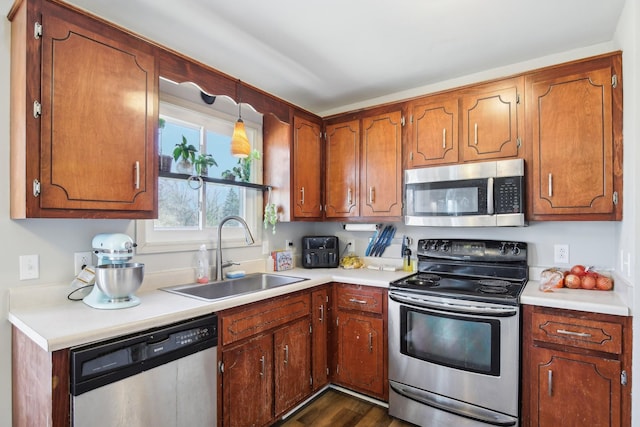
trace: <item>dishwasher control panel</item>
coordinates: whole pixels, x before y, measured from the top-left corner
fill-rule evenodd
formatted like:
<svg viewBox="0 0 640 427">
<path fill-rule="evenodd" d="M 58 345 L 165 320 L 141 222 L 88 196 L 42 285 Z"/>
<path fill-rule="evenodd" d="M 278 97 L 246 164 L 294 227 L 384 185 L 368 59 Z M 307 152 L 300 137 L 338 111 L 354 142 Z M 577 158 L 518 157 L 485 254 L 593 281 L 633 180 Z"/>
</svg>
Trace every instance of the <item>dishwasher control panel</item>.
<svg viewBox="0 0 640 427">
<path fill-rule="evenodd" d="M 146 358 L 152 358 L 175 350 L 185 346 L 189 346 L 199 342 L 205 341 L 212 338 L 216 333 L 216 326 L 210 325 L 206 326 L 185 330 L 170 334 L 168 336 L 161 334 L 159 336 L 153 335 L 149 335 L 149 341 L 146 345 Z M 154 342 L 155 338 L 160 341 Z"/>
<path fill-rule="evenodd" d="M 121 379 L 150 369 L 208 348 L 216 347 L 218 338 L 217 329 L 217 315 L 214 314 L 110 340 L 71 349 L 71 392 L 74 396 Z"/>
</svg>

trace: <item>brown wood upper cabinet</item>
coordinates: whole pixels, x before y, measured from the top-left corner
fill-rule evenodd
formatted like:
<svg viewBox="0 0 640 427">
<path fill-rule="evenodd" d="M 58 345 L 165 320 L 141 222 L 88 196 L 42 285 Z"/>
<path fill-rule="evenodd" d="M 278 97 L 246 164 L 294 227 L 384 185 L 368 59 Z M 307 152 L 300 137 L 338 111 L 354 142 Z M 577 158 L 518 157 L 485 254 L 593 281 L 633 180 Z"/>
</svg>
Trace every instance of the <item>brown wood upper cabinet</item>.
<svg viewBox="0 0 640 427">
<path fill-rule="evenodd" d="M 298 219 L 320 219 L 322 215 L 322 184 L 321 180 L 322 174 L 322 151 L 321 128 L 319 124 L 298 116 L 294 116 L 293 155 L 293 203 L 293 218 Z"/>
<path fill-rule="evenodd" d="M 530 220 L 620 220 L 622 216 L 622 101 L 621 58 L 619 54 L 566 64 L 526 75 L 527 121 L 526 132 L 531 148 L 531 164 L 529 170 Z"/>
<path fill-rule="evenodd" d="M 401 109 L 388 112 L 371 112 L 362 114 L 350 115 L 343 121 L 331 120 L 326 126 L 325 217 L 331 219 L 388 219 L 393 218 L 400 219 L 402 207 L 402 129 L 403 119 Z"/>
<path fill-rule="evenodd" d="M 457 96 L 448 93 L 443 95 L 435 95 L 410 102 L 408 106 L 409 112 L 409 121 L 407 135 L 408 140 L 406 153 L 407 167 L 412 168 L 433 165 L 459 163 L 459 139 L 458 135 L 459 127 L 459 104 Z"/>
<path fill-rule="evenodd" d="M 325 182 L 325 195 L 326 203 L 325 214 L 327 218 L 359 217 L 360 213 L 360 204 L 359 200 L 360 190 L 359 180 L 360 172 L 360 120 L 352 120 L 342 123 L 327 125 L 326 130 L 326 159 Z"/>
<path fill-rule="evenodd" d="M 520 157 L 524 151 L 521 147 L 521 140 L 519 136 L 519 125 L 522 126 L 524 110 L 523 105 L 520 105 L 520 95 L 523 91 L 523 76 L 471 87 L 464 90 L 460 101 L 462 118 L 461 123 L 462 127 L 461 132 L 462 141 L 461 146 L 462 158 L 464 162 L 471 161 L 488 160 Z"/>
<path fill-rule="evenodd" d="M 494 82 L 476 85 L 461 89 L 413 100 L 408 103 L 409 121 L 407 135 L 408 141 L 405 152 L 407 168 L 412 168 L 436 165 L 475 161 L 522 157 L 524 152 L 519 133 L 524 118 L 524 106 L 520 104 L 520 96 L 523 91 L 523 77 L 515 77 Z"/>
<path fill-rule="evenodd" d="M 95 218 L 152 218 L 157 216 L 157 148 L 155 144 L 157 121 L 157 68 L 153 47 L 134 37 L 80 13 L 49 2 L 19 1 L 9 15 L 12 25 L 11 209 L 12 218 L 42 217 Z"/>
<path fill-rule="evenodd" d="M 393 217 L 400 218 L 402 214 L 402 141 L 401 134 L 403 118 L 400 110 L 362 117 L 362 138 L 360 188 L 361 217 L 373 218 L 378 217 L 386 218 Z"/>
</svg>

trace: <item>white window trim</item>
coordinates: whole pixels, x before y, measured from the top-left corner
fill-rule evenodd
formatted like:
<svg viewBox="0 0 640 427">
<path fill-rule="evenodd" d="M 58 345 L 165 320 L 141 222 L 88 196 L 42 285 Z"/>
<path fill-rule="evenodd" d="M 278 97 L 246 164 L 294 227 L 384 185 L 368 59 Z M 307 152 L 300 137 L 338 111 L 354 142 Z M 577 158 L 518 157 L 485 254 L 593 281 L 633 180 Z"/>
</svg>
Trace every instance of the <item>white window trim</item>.
<svg viewBox="0 0 640 427">
<path fill-rule="evenodd" d="M 191 239 L 185 239 L 183 233 L 172 233 L 168 231 L 153 231 L 153 220 L 135 220 L 136 243 L 137 242 L 136 252 L 142 254 L 163 253 L 195 251 L 204 243 L 208 249 L 215 249 L 217 245 L 218 228 L 203 230 Z M 232 123 L 238 118 L 214 108 L 191 103 L 183 99 L 170 95 L 162 94 L 160 101 L 164 109 L 179 116 L 175 118 L 180 119 L 179 111 L 196 111 L 208 116 L 207 120 L 225 120 Z M 254 215 L 245 219 L 255 240 L 256 245 L 261 244 L 262 230 L 262 217 L 263 195 L 260 190 L 237 186 L 238 191 L 243 191 L 249 195 L 245 199 L 248 211 L 253 211 Z M 222 236 L 223 247 L 246 247 L 244 230 L 240 227 L 228 227 L 228 225 L 238 225 L 232 221 L 226 224 Z M 248 134 L 253 133 L 254 147 L 262 153 L 262 124 L 246 118 L 243 108 L 243 119 Z M 255 163 L 253 174 L 256 178 L 254 182 L 262 184 L 262 160 Z M 251 197 L 251 192 L 255 192 L 255 197 Z"/>
</svg>

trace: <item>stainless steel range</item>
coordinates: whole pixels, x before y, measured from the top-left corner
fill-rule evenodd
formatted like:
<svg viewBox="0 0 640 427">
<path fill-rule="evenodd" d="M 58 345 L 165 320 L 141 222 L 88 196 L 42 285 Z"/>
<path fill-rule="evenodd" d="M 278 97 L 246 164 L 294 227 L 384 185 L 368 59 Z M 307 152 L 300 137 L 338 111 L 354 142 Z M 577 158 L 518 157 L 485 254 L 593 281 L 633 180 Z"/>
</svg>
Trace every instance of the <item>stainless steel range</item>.
<svg viewBox="0 0 640 427">
<path fill-rule="evenodd" d="M 527 244 L 522 242 L 482 240 L 440 239 L 423 239 L 418 242 L 418 272 L 391 284 L 389 290 L 389 415 L 423 426 L 456 427 L 519 426 L 519 378 L 520 320 L 519 297 L 528 279 Z"/>
</svg>

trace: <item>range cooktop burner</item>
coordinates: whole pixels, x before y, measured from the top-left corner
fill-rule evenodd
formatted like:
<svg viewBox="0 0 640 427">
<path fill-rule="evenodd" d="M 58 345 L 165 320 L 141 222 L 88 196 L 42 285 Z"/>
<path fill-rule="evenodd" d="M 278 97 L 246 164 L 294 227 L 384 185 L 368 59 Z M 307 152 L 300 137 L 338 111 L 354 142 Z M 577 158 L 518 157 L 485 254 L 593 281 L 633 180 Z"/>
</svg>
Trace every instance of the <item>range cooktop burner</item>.
<svg viewBox="0 0 640 427">
<path fill-rule="evenodd" d="M 419 273 L 419 274 L 410 277 L 406 280 L 408 284 L 416 286 L 425 287 L 434 287 L 438 286 L 441 279 L 441 277 L 435 274 L 423 274 Z"/>
<path fill-rule="evenodd" d="M 527 243 L 521 242 L 482 240 L 445 239 L 420 239 L 418 243 L 418 272 L 412 275 L 391 283 L 390 288 L 396 291 L 443 297 L 518 305 L 520 294 L 528 280 L 527 251 Z"/>
<path fill-rule="evenodd" d="M 507 294 L 509 291 L 507 286 L 485 285 L 481 285 L 478 289 L 479 292 L 489 294 Z"/>
</svg>

